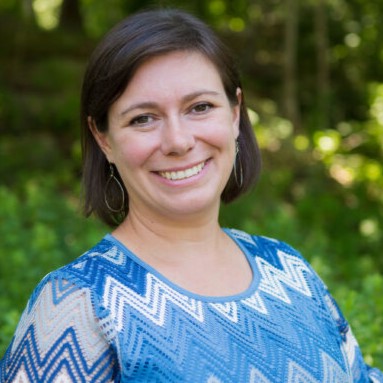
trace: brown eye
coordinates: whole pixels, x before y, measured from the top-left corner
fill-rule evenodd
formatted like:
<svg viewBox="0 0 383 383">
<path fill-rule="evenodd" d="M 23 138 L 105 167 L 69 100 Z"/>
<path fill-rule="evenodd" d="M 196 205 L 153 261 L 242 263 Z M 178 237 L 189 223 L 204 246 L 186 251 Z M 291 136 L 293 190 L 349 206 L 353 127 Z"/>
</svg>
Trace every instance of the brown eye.
<svg viewBox="0 0 383 383">
<path fill-rule="evenodd" d="M 152 117 L 149 115 L 141 115 L 134 118 L 130 121 L 130 125 L 137 125 L 135 126 L 145 125 L 153 121 L 153 117 Z"/>
<path fill-rule="evenodd" d="M 200 103 L 194 106 L 193 105 L 192 112 L 199 114 L 202 114 L 210 110 L 213 106 L 211 103 L 203 102 L 204 103 Z"/>
</svg>

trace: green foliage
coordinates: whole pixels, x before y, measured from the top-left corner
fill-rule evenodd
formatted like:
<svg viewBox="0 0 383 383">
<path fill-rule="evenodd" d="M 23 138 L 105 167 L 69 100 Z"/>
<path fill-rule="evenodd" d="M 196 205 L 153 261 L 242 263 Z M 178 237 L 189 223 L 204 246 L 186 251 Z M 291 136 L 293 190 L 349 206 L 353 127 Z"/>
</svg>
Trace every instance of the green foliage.
<svg viewBox="0 0 383 383">
<path fill-rule="evenodd" d="M 0 259 L 0 309 L 5 315 L 0 315 L 0 355 L 4 352 L 5 345 L 9 343 L 17 322 L 29 296 L 39 280 L 50 271 L 69 262 L 80 255 L 92 244 L 99 240 L 105 229 L 99 224 L 90 220 L 85 223 L 80 217 L 78 209 L 78 201 L 70 195 L 65 195 L 57 189 L 57 182 L 55 174 L 27 178 L 18 191 L 5 186 L 0 186 L 0 221 L 4 224 L 0 225 L 0 233 L 2 240 Z"/>
<path fill-rule="evenodd" d="M 342 303 L 343 312 L 353 325 L 353 331 L 358 341 L 362 346 L 365 359 L 370 364 L 382 368 L 383 364 L 383 346 L 382 337 L 383 319 L 381 312 L 383 305 L 383 278 L 381 274 L 373 272 L 369 275 L 364 276 L 361 282 L 361 287 L 359 291 L 351 290 L 345 286 L 339 286 L 336 291 L 338 300 Z"/>
</svg>

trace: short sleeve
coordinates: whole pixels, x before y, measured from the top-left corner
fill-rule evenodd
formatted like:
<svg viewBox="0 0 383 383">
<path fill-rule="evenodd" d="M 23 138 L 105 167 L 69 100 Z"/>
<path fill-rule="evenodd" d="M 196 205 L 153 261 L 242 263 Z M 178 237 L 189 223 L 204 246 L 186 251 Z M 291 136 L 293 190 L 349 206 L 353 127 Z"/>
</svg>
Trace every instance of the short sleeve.
<svg viewBox="0 0 383 383">
<path fill-rule="evenodd" d="M 347 322 L 333 297 L 327 291 L 326 302 L 335 321 L 342 340 L 342 347 L 350 367 L 354 382 L 360 382 L 383 383 L 383 374 L 380 370 L 371 367 L 364 362 L 361 351 L 348 322 Z"/>
<path fill-rule="evenodd" d="M 103 335 L 99 321 L 95 315 L 95 310 L 90 289 L 57 277 L 47 277 L 36 289 L 30 299 L 17 327 L 13 340 L 0 363 L 0 383 L 26 382 L 117 382 L 117 363 L 113 349 Z"/>
<path fill-rule="evenodd" d="M 380 370 L 371 367 L 365 363 L 359 346 L 352 332 L 352 329 L 342 313 L 337 303 L 328 290 L 328 288 L 320 277 L 304 257 L 294 248 L 283 242 L 278 243 L 287 251 L 301 258 L 312 272 L 313 277 L 322 298 L 326 304 L 330 317 L 334 322 L 335 329 L 339 333 L 340 345 L 346 361 L 349 367 L 349 373 L 352 377 L 354 383 L 383 383 L 383 374 Z"/>
</svg>

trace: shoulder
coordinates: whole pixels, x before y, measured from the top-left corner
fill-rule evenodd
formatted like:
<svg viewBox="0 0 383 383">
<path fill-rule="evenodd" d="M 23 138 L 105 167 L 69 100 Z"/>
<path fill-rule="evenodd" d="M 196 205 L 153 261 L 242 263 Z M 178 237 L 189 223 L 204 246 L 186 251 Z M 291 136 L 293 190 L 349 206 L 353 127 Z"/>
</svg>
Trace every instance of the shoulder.
<svg viewBox="0 0 383 383">
<path fill-rule="evenodd" d="M 48 274 L 37 286 L 31 296 L 19 322 L 12 341 L 5 355 L 4 360 L 0 362 L 0 381 L 19 381 L 19 379 L 32 382 L 53 380 L 68 381 L 106 381 L 115 367 L 114 353 L 110 346 L 113 342 L 114 333 L 110 331 L 109 320 L 100 302 L 100 294 L 97 287 L 101 284 L 98 280 L 99 268 L 102 263 L 102 256 L 109 253 L 111 246 L 102 240 L 101 242 L 74 261 Z M 24 365 L 29 367 L 24 369 Z"/>
<path fill-rule="evenodd" d="M 97 286 L 100 282 L 99 275 L 104 269 L 111 269 L 110 265 L 111 263 L 118 267 L 117 263 L 118 251 L 115 244 L 106 235 L 102 240 L 71 262 L 57 269 L 52 271 L 45 276 L 35 288 L 29 300 L 27 308 L 33 306 L 40 295 L 48 286 L 54 296 L 58 296 L 62 299 L 78 290 L 90 289 L 92 291 L 97 291 Z"/>
<path fill-rule="evenodd" d="M 15 342 L 13 350 L 33 326 L 46 327 L 50 323 L 57 328 L 69 329 L 71 325 L 71 319 L 76 318 L 73 323 L 80 321 L 83 328 L 94 328 L 94 322 L 106 316 L 100 304 L 102 300 L 101 293 L 103 282 L 99 276 L 103 274 L 108 257 L 114 257 L 113 243 L 107 240 L 105 236 L 100 242 L 72 262 L 49 273 L 37 284 L 30 297 L 20 320 L 15 336 Z"/>
<path fill-rule="evenodd" d="M 328 307 L 332 311 L 332 306 L 328 304 L 330 300 L 327 286 L 312 266 L 299 251 L 284 241 L 264 236 L 252 235 L 242 231 L 234 229 L 229 229 L 229 233 L 246 251 L 255 261 L 258 269 L 264 278 L 275 281 L 278 280 L 286 284 L 288 280 L 293 284 L 300 283 L 305 286 L 308 295 L 319 296 L 325 300 Z"/>
<path fill-rule="evenodd" d="M 310 289 L 316 290 L 316 293 L 324 294 L 325 285 L 319 276 L 308 262 L 299 251 L 285 242 L 277 239 L 264 236 L 252 235 L 242 231 L 230 228 L 229 233 L 245 251 L 248 257 L 254 259 L 257 268 L 263 277 L 268 278 L 282 280 L 286 283 L 287 280 L 295 281 L 299 280 L 306 285 L 307 282 L 311 285 Z"/>
<path fill-rule="evenodd" d="M 88 286 L 96 282 L 100 269 L 106 270 L 109 272 L 117 272 L 119 268 L 126 263 L 126 256 L 114 241 L 110 235 L 107 235 L 94 246 L 70 263 L 48 274 L 47 278 L 65 278 L 80 285 Z"/>
<path fill-rule="evenodd" d="M 277 239 L 264 236 L 254 235 L 245 232 L 237 229 L 227 229 L 227 231 L 238 243 L 246 248 L 249 252 L 249 253 L 255 257 L 259 257 L 267 259 L 270 261 L 279 254 L 283 253 L 290 256 L 300 259 L 305 263 L 308 263 L 303 257 L 299 251 L 285 242 Z"/>
</svg>

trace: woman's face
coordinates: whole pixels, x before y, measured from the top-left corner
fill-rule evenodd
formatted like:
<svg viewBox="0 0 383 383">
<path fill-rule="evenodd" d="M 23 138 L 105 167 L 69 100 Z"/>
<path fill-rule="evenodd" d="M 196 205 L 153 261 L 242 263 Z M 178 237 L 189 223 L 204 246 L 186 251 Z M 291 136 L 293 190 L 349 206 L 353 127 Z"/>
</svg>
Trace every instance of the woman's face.
<svg viewBox="0 0 383 383">
<path fill-rule="evenodd" d="M 232 170 L 235 156 L 235 140 L 239 133 L 239 116 L 240 90 L 238 89 L 238 105 L 234 106 L 230 105 L 218 72 L 213 64 L 199 52 L 181 51 L 167 54 L 149 59 L 140 66 L 123 93 L 111 106 L 108 115 L 108 131 L 104 134 L 96 133 L 96 137 L 109 161 L 115 164 L 129 194 L 129 211 L 154 217 L 178 219 L 195 215 L 218 213 L 220 197 Z"/>
</svg>

